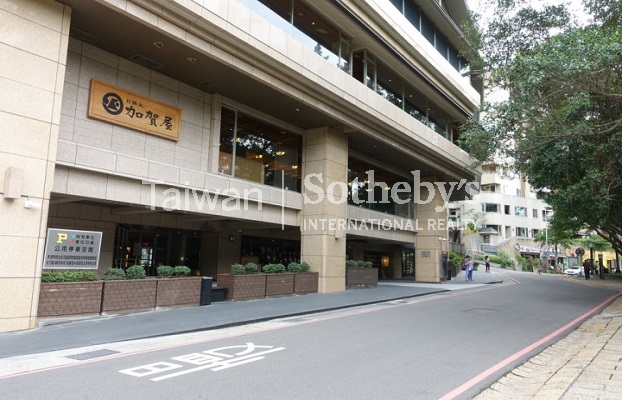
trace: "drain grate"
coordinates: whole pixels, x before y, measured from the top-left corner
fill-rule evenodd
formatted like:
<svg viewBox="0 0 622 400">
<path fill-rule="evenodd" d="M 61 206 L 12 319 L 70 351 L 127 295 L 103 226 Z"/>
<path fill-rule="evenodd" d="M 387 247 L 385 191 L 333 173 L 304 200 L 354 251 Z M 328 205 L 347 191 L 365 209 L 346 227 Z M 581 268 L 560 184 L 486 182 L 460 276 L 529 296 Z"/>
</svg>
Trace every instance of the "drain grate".
<svg viewBox="0 0 622 400">
<path fill-rule="evenodd" d="M 471 312 L 479 314 L 486 314 L 498 312 L 501 310 L 492 309 L 480 308 L 476 308 L 472 309 L 466 310 L 466 312 Z"/>
<path fill-rule="evenodd" d="M 102 350 L 98 350 L 90 352 L 83 353 L 72 355 L 66 357 L 82 361 L 100 357 L 102 357 L 110 355 L 119 353 L 120 352 L 116 351 L 105 349 L 100 349 Z"/>
</svg>

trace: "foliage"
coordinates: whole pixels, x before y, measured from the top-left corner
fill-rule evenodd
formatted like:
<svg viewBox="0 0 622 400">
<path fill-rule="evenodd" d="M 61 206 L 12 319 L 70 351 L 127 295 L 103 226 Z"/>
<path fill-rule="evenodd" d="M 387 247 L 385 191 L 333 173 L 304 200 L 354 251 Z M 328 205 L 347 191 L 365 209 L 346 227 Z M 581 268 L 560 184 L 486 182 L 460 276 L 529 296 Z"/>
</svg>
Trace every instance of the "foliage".
<svg viewBox="0 0 622 400">
<path fill-rule="evenodd" d="M 246 273 L 246 270 L 244 265 L 237 263 L 231 265 L 231 274 L 236 275 L 241 275 Z"/>
<path fill-rule="evenodd" d="M 349 267 L 358 267 L 358 262 L 354 260 L 347 260 L 346 262 L 346 266 Z"/>
<path fill-rule="evenodd" d="M 179 265 L 181 266 L 176 266 L 173 268 L 174 276 L 179 277 L 185 277 L 190 276 L 191 272 L 191 270 L 189 267 Z"/>
<path fill-rule="evenodd" d="M 267 264 L 262 267 L 262 271 L 265 273 L 281 273 L 286 272 L 286 267 L 282 264 Z"/>
<path fill-rule="evenodd" d="M 482 224 L 486 222 L 486 213 L 477 209 L 471 208 L 466 211 L 465 214 L 467 216 L 466 221 L 471 220 L 471 222 L 468 222 L 467 225 L 470 231 L 477 232 L 482 225 Z"/>
<path fill-rule="evenodd" d="M 596 251 L 601 252 L 610 250 L 612 247 L 611 243 L 598 236 L 592 236 L 581 239 L 576 239 L 575 242 L 584 248 L 584 250 L 588 253 L 591 244 L 595 252 Z"/>
<path fill-rule="evenodd" d="M 449 257 L 448 261 L 451 265 L 456 266 L 460 266 L 464 258 L 463 256 L 453 251 L 449 253 Z"/>
<path fill-rule="evenodd" d="M 287 265 L 286 270 L 289 272 L 301 272 L 301 264 L 296 262 L 291 262 Z"/>
<path fill-rule="evenodd" d="M 126 279 L 126 275 L 125 271 L 121 268 L 116 268 L 112 267 L 105 271 L 104 275 L 104 279 L 107 280 L 124 280 Z"/>
<path fill-rule="evenodd" d="M 45 283 L 56 282 L 72 282 L 89 281 L 93 281 L 97 280 L 97 274 L 92 271 L 66 271 L 64 272 L 42 272 L 41 278 L 41 282 L 47 282 Z"/>
<path fill-rule="evenodd" d="M 156 268 L 157 275 L 160 277 L 165 278 L 172 277 L 174 274 L 174 270 L 172 266 L 166 265 L 161 265 Z"/>
<path fill-rule="evenodd" d="M 244 265 L 245 272 L 246 274 L 250 274 L 257 273 L 259 269 L 259 267 L 256 263 L 250 262 L 249 262 Z"/>
<path fill-rule="evenodd" d="M 129 267 L 128 267 L 126 271 L 126 279 L 130 280 L 134 280 L 143 279 L 146 277 L 146 273 L 145 268 L 141 265 L 134 265 Z"/>
<path fill-rule="evenodd" d="M 564 248 L 570 248 L 575 241 L 576 232 L 572 230 L 566 229 L 561 228 L 556 225 L 551 225 L 549 229 L 545 232 L 540 232 L 534 236 L 534 241 L 543 247 L 547 243 L 554 246 Z"/>
<path fill-rule="evenodd" d="M 479 29 L 473 25 L 465 27 L 473 52 L 481 57 L 472 66 L 487 78 L 487 86 L 505 91 L 507 99 L 481 105 L 479 121 L 472 120 L 464 126 L 461 141 L 478 160 L 505 164 L 519 172 L 536 190 L 540 198 L 552 206 L 555 215 L 553 224 L 559 228 L 577 230 L 586 226 L 611 242 L 617 251 L 622 252 L 622 165 L 619 153 L 622 146 L 622 53 L 622 26 L 619 22 L 622 14 L 622 0 L 590 0 L 586 2 L 595 22 L 580 27 L 563 5 L 534 7 L 525 0 L 490 0 L 494 14 L 490 21 Z"/>
<path fill-rule="evenodd" d="M 299 272 L 308 272 L 310 269 L 310 264 L 305 261 L 302 261 L 300 265 L 301 271 Z"/>
</svg>

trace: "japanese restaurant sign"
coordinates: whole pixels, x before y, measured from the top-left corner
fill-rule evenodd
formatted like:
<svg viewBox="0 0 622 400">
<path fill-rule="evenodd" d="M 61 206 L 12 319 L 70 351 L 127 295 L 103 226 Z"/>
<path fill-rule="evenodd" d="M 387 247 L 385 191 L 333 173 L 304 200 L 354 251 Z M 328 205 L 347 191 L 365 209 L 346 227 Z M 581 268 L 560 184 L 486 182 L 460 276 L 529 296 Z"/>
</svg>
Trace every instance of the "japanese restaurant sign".
<svg viewBox="0 0 622 400">
<path fill-rule="evenodd" d="M 180 131 L 181 109 L 139 95 L 105 83 L 92 79 L 91 83 L 88 116 L 105 121 L 169 139 L 178 140 Z"/>
<path fill-rule="evenodd" d="M 102 232 L 59 229 L 55 229 L 49 228 L 47 235 L 46 246 L 43 264 L 43 269 L 98 269 L 98 264 L 101 244 Z"/>
</svg>

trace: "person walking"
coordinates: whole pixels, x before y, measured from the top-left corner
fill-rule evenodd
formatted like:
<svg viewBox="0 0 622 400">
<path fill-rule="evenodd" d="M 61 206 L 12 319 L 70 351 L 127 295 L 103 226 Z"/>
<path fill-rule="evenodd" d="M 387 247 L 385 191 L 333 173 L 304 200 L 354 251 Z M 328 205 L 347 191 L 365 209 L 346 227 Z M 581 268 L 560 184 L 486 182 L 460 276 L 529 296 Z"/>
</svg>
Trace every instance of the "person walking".
<svg viewBox="0 0 622 400">
<path fill-rule="evenodd" d="M 473 270 L 473 263 L 471 257 L 472 256 L 467 255 L 465 258 L 465 270 L 467 278 L 466 277 L 467 281 L 472 281 L 473 279 L 472 280 L 473 274 L 472 276 Z"/>
<path fill-rule="evenodd" d="M 587 259 L 583 262 L 584 275 L 586 280 L 590 279 L 591 265 L 591 260 Z"/>
<path fill-rule="evenodd" d="M 486 256 L 484 260 L 486 269 L 486 272 L 490 272 L 490 261 L 489 256 Z"/>
</svg>

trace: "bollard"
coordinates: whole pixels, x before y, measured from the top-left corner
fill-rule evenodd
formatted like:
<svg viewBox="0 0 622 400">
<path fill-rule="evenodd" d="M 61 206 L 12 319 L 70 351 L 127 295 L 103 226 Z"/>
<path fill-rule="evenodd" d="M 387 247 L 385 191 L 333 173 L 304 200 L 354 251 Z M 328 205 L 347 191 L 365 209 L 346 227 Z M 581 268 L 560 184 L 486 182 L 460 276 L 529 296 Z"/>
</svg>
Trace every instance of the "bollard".
<svg viewBox="0 0 622 400">
<path fill-rule="evenodd" d="M 201 283 L 200 306 L 209 305 L 211 304 L 212 280 L 212 277 L 202 277 L 201 282 Z"/>
</svg>

